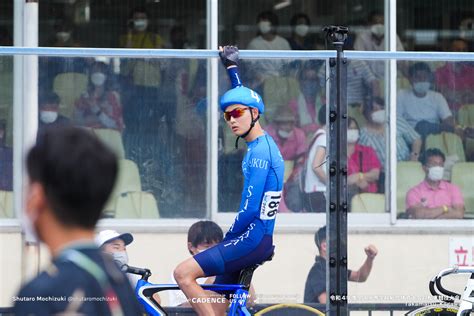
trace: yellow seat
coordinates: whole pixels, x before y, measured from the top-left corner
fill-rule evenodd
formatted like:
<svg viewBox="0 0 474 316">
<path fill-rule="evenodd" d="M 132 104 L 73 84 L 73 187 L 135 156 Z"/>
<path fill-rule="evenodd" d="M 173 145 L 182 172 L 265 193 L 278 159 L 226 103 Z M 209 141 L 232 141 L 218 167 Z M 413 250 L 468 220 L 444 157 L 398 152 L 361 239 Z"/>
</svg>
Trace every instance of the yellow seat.
<svg viewBox="0 0 474 316">
<path fill-rule="evenodd" d="M 443 132 L 439 134 L 431 134 L 427 137 L 425 145 L 425 149 L 433 148 L 437 148 L 441 150 L 445 154 L 447 158 L 450 156 L 458 156 L 458 162 L 465 162 L 465 154 L 461 138 L 457 134 L 447 132 Z"/>
<path fill-rule="evenodd" d="M 285 184 L 286 182 L 290 176 L 293 170 L 294 166 L 294 160 L 285 160 L 284 163 L 284 180 Z"/>
<path fill-rule="evenodd" d="M 469 104 L 461 107 L 458 112 L 458 124 L 464 127 L 469 127 L 474 128 L 474 104 Z M 474 158 L 474 138 L 466 138 L 465 149 L 466 155 L 468 159 L 469 160 Z"/>
<path fill-rule="evenodd" d="M 470 162 L 462 162 L 454 165 L 452 169 L 452 183 L 458 186 L 461 190 L 464 199 L 465 205 L 465 217 L 474 218 L 474 190 L 473 192 L 474 184 L 474 163 Z"/>
<path fill-rule="evenodd" d="M 351 212 L 356 213 L 385 213 L 385 198 L 384 194 L 372 193 L 361 193 L 354 196 L 351 201 Z"/>
<path fill-rule="evenodd" d="M 13 218 L 14 216 L 13 196 L 13 192 L 11 191 L 6 191 L 0 190 L 0 218 Z"/>
<path fill-rule="evenodd" d="M 295 78 L 289 77 L 272 76 L 265 79 L 263 86 L 263 98 L 265 101 L 265 116 L 267 120 L 272 120 L 274 117 L 276 109 L 280 106 L 284 105 L 284 106 L 288 105 L 290 100 L 297 100 L 300 94 L 301 94 L 299 84 Z"/>
<path fill-rule="evenodd" d="M 124 159 L 125 157 L 125 151 L 124 147 L 121 133 L 119 131 L 111 129 L 92 129 L 92 132 L 104 143 L 109 146 L 110 150 L 111 148 L 117 156 L 118 159 Z"/>
<path fill-rule="evenodd" d="M 118 196 L 123 193 L 131 192 L 140 191 L 142 190 L 140 177 L 138 167 L 133 161 L 125 159 L 120 159 L 118 165 L 119 165 L 119 169 L 116 182 L 113 190 L 111 196 Z"/>
<path fill-rule="evenodd" d="M 127 192 L 129 193 L 124 193 L 117 197 L 115 209 L 115 218 L 121 218 L 119 219 L 130 218 L 140 218 L 155 219 L 159 218 L 159 213 L 156 200 L 152 194 L 147 192 Z"/>
<path fill-rule="evenodd" d="M 88 80 L 88 76 L 84 74 L 80 73 L 72 72 L 58 74 L 54 79 L 53 84 L 53 90 L 59 97 L 61 102 L 60 105 L 60 113 L 67 117 L 72 118 L 74 110 L 74 105 L 76 100 L 87 90 Z"/>
<path fill-rule="evenodd" d="M 415 186 L 422 182 L 425 176 L 421 163 L 416 161 L 401 161 L 397 163 L 397 213 L 401 213 L 406 211 L 406 207 L 405 203 L 406 199 L 406 195 L 409 190 L 410 189 Z"/>
</svg>

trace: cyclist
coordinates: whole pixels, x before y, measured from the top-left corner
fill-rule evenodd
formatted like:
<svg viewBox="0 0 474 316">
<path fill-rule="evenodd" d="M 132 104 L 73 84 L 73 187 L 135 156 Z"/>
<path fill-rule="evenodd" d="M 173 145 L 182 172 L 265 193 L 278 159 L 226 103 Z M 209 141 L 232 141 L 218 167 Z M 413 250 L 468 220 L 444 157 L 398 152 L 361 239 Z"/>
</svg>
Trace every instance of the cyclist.
<svg viewBox="0 0 474 316">
<path fill-rule="evenodd" d="M 264 132 L 258 120 L 260 115 L 264 113 L 264 105 L 260 96 L 254 91 L 242 85 L 238 72 L 238 58 L 239 53 L 236 46 L 219 47 L 221 59 L 228 72 L 233 87 L 223 95 L 220 101 L 220 106 L 228 126 L 237 137 L 235 146 L 242 137 L 247 143 L 248 149 L 242 163 L 242 169 L 244 177 L 244 184 L 239 211 L 232 225 L 221 243 L 188 259 L 177 266 L 174 272 L 174 277 L 196 312 L 200 315 L 209 315 L 222 314 L 227 306 L 227 301 L 214 301 L 196 282 L 197 278 L 217 275 L 215 284 L 237 284 L 240 271 L 245 268 L 265 261 L 273 252 L 273 244 L 272 237 L 283 185 L 284 161 L 277 146 L 271 137 Z"/>
</svg>

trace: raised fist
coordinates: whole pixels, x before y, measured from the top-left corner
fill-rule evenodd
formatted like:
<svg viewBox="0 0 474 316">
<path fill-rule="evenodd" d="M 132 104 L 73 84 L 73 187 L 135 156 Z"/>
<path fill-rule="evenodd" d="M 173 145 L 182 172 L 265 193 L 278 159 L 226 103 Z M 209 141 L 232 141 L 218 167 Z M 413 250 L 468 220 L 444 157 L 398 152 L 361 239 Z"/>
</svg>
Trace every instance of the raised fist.
<svg viewBox="0 0 474 316">
<path fill-rule="evenodd" d="M 227 68 L 231 66 L 237 66 L 239 61 L 239 51 L 237 47 L 235 46 L 220 46 L 219 49 L 219 54 L 222 62 L 225 67 Z"/>
</svg>

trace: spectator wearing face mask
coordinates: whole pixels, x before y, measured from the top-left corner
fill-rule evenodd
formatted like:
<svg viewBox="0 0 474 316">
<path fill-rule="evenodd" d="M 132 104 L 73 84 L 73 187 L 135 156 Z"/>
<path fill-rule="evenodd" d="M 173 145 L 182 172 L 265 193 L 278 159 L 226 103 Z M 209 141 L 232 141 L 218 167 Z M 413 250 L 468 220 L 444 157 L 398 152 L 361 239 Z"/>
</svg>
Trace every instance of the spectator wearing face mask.
<svg viewBox="0 0 474 316">
<path fill-rule="evenodd" d="M 300 170 L 304 166 L 302 166 L 307 149 L 305 132 L 300 128 L 296 126 L 296 119 L 292 110 L 287 106 L 280 106 L 275 113 L 276 113 L 272 123 L 265 128 L 266 132 L 273 138 L 279 149 L 285 161 L 293 161 L 294 165 L 290 178 Z M 289 210 L 285 202 L 284 196 L 282 196 L 282 200 L 280 201 L 279 212 L 288 212 Z"/>
<path fill-rule="evenodd" d="M 371 147 L 376 153 L 382 167 L 379 180 L 379 192 L 384 192 L 384 172 L 386 164 L 386 113 L 384 99 L 377 97 L 373 99 L 371 110 L 365 112 L 367 121 L 366 126 L 361 129 L 359 144 Z M 396 121 L 396 125 L 397 136 L 396 141 L 397 145 L 396 152 L 398 161 L 418 161 L 422 143 L 420 135 L 408 124 L 404 118 L 398 117 Z"/>
<path fill-rule="evenodd" d="M 39 103 L 39 124 L 38 129 L 40 132 L 45 128 L 66 126 L 72 124 L 71 120 L 63 115 L 59 114 L 59 106 L 60 100 L 57 94 L 53 92 L 47 92 L 40 96 Z"/>
<path fill-rule="evenodd" d="M 423 62 L 417 62 L 409 67 L 408 73 L 412 89 L 401 90 L 397 96 L 398 115 L 402 117 L 421 135 L 423 140 L 430 134 L 435 134 L 443 131 L 454 132 L 454 119 L 452 113 L 449 108 L 446 100 L 442 94 L 431 90 L 432 73 L 429 65 Z"/>
<path fill-rule="evenodd" d="M 360 133 L 360 129 L 356 121 L 351 117 L 349 117 L 348 122 L 347 147 L 347 155 L 348 175 L 347 179 L 348 191 L 348 200 L 350 201 L 355 194 L 366 192 L 374 193 L 378 191 L 378 183 L 381 167 L 381 165 L 374 150 L 370 147 L 362 145 L 358 142 Z"/>
<path fill-rule="evenodd" d="M 131 13 L 128 21 L 127 28 L 127 33 L 121 36 L 120 41 L 120 46 L 127 48 L 163 48 L 163 41 L 160 35 L 150 32 L 148 28 L 149 24 L 149 19 L 147 11 L 144 7 L 136 7 Z"/>
<path fill-rule="evenodd" d="M 301 13 L 297 13 L 291 18 L 290 23 L 292 30 L 292 37 L 288 38 L 288 42 L 292 50 L 309 50 L 314 49 L 314 43 L 308 35 L 310 30 L 311 23 L 309 18 L 307 14 Z"/>
<path fill-rule="evenodd" d="M 425 180 L 408 191 L 406 198 L 406 206 L 408 215 L 412 218 L 419 219 L 462 219 L 464 215 L 465 205 L 460 188 L 455 185 L 443 180 L 445 156 L 438 148 L 431 148 L 426 150 L 421 158 L 422 165 L 426 175 Z"/>
<path fill-rule="evenodd" d="M 258 34 L 248 45 L 247 49 L 252 50 L 290 50 L 291 48 L 287 40 L 277 34 L 278 18 L 275 13 L 268 11 L 263 11 L 257 17 L 257 22 Z M 259 60 L 252 62 L 252 70 L 257 74 L 259 74 L 264 77 L 273 75 L 278 76 L 282 63 L 280 60 Z"/>
<path fill-rule="evenodd" d="M 378 11 L 374 11 L 370 13 L 368 20 L 368 28 L 357 35 L 354 44 L 354 49 L 364 51 L 385 51 L 385 35 L 384 16 L 383 12 Z M 385 70 L 385 63 L 382 61 L 372 61 L 368 63 L 371 69 L 378 79 L 383 79 Z M 396 43 L 397 51 L 404 51 L 404 48 L 397 34 Z"/>
<path fill-rule="evenodd" d="M 102 62 L 94 62 L 90 67 L 88 90 L 75 102 L 74 121 L 77 125 L 93 128 L 105 128 L 123 131 L 124 125 L 122 115 L 122 108 L 118 92 L 114 91 L 109 83 L 111 74 L 107 65 Z"/>
</svg>

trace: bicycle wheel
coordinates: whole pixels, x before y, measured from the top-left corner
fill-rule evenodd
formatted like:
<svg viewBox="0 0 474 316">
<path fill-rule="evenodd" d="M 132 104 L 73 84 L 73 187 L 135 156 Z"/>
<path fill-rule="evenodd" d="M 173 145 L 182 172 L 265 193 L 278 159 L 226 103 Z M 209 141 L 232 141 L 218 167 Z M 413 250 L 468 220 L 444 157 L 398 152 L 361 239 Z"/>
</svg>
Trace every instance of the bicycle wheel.
<svg viewBox="0 0 474 316">
<path fill-rule="evenodd" d="M 450 305 L 448 304 L 436 304 L 438 305 L 427 306 L 421 307 L 413 311 L 407 313 L 406 316 L 456 316 L 458 311 L 458 310 L 457 306 Z"/>
<path fill-rule="evenodd" d="M 324 316 L 325 314 L 314 308 L 306 305 L 300 304 L 276 304 L 278 305 L 273 305 L 265 308 L 254 314 L 256 316 L 276 316 L 295 315 L 296 311 L 298 316 L 309 316 L 313 315 Z"/>
</svg>

